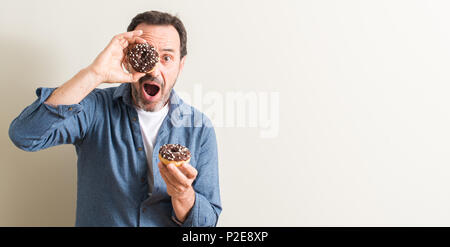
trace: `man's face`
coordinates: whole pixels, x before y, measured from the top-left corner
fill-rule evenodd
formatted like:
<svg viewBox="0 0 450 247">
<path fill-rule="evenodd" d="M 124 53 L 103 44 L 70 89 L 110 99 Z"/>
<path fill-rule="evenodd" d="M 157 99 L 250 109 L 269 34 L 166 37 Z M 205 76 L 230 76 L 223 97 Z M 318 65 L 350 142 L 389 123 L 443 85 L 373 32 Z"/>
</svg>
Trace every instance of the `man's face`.
<svg viewBox="0 0 450 247">
<path fill-rule="evenodd" d="M 169 25 L 149 25 L 142 23 L 137 26 L 134 30 L 143 30 L 141 37 L 156 48 L 159 54 L 159 62 L 151 73 L 149 73 L 144 76 L 137 82 L 131 84 L 132 97 L 135 105 L 146 111 L 158 111 L 163 108 L 168 101 L 173 87 L 184 65 L 185 56 L 180 61 L 180 43 L 179 34 L 173 26 Z"/>
</svg>

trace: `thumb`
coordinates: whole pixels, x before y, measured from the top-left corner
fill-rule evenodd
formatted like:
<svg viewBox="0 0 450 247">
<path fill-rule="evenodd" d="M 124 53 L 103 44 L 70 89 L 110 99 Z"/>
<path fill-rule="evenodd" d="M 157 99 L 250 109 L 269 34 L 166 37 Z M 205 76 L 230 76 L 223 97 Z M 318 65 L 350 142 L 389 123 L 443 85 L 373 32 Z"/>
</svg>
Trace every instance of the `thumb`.
<svg viewBox="0 0 450 247">
<path fill-rule="evenodd" d="M 137 73 L 130 74 L 132 78 L 131 78 L 133 82 L 136 82 L 141 78 L 146 75 L 145 73 L 141 73 L 137 72 Z"/>
<path fill-rule="evenodd" d="M 144 73 L 129 73 L 121 72 L 120 75 L 118 75 L 119 78 L 117 79 L 121 82 L 136 82 L 142 77 L 146 74 Z"/>
</svg>

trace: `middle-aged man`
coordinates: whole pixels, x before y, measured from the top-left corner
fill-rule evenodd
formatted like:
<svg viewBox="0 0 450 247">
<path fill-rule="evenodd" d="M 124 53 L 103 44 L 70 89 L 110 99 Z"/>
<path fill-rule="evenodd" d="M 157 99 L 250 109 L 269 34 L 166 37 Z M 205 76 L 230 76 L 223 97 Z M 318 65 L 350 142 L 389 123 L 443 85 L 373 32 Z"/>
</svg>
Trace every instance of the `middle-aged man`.
<svg viewBox="0 0 450 247">
<path fill-rule="evenodd" d="M 186 31 L 182 22 L 176 16 L 156 11 L 147 11 L 134 17 L 126 32 L 115 36 L 107 46 L 90 65 L 80 71 L 72 78 L 57 88 L 40 88 L 36 90 L 37 100 L 26 108 L 12 122 L 9 131 L 10 138 L 18 148 L 28 151 L 35 151 L 62 144 L 73 144 L 77 150 L 78 162 L 76 226 L 216 226 L 221 209 L 219 190 L 217 144 L 214 130 L 209 119 L 199 111 L 183 102 L 175 92 L 173 88 L 186 60 Z M 124 50 L 133 43 L 148 43 L 155 46 L 160 56 L 156 68 L 150 73 L 126 72 L 123 68 Z M 166 143 L 180 144 L 189 148 L 192 155 L 190 162 L 178 167 L 172 164 L 162 165 L 158 158 L 158 149 Z M 123 83 L 116 87 L 96 89 L 101 83 Z"/>
</svg>

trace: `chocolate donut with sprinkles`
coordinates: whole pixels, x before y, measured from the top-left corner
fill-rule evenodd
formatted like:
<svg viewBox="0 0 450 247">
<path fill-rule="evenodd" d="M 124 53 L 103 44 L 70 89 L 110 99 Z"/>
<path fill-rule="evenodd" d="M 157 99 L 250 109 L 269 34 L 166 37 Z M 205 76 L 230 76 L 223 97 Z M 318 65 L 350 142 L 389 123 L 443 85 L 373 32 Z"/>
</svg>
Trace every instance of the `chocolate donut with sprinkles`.
<svg viewBox="0 0 450 247">
<path fill-rule="evenodd" d="M 126 59 L 129 64 L 135 71 L 143 73 L 151 73 L 159 61 L 159 55 L 155 47 L 147 43 L 138 43 L 130 45 L 127 49 L 126 54 Z"/>
<path fill-rule="evenodd" d="M 178 144 L 164 144 L 159 150 L 159 158 L 164 165 L 168 165 L 169 163 L 173 163 L 178 167 L 185 163 L 189 162 L 191 157 L 191 154 L 188 148 L 182 145 Z"/>
</svg>

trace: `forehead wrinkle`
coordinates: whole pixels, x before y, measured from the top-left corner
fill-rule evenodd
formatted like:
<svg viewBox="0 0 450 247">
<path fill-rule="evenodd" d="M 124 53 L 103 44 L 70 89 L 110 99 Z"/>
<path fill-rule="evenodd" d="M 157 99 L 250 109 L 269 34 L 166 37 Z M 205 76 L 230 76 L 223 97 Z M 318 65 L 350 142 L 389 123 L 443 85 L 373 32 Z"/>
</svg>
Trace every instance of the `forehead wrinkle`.
<svg viewBox="0 0 450 247">
<path fill-rule="evenodd" d="M 164 35 L 159 35 L 151 34 L 148 32 L 144 32 L 140 37 L 144 39 L 150 43 L 154 43 L 163 45 L 164 46 L 176 46 L 178 42 Z"/>
<path fill-rule="evenodd" d="M 177 53 L 179 49 L 179 44 L 177 47 L 177 44 L 172 44 L 174 43 L 170 41 L 170 39 L 165 38 L 159 39 L 152 35 L 148 35 L 145 38 L 144 35 L 140 36 L 144 39 L 150 44 L 157 47 L 154 47 L 157 49 L 158 53 L 163 54 L 161 53 L 167 52 L 175 54 L 177 54 Z"/>
<path fill-rule="evenodd" d="M 158 52 L 168 52 L 164 49 L 172 49 L 176 55 L 181 52 L 180 49 L 181 42 L 179 38 L 179 35 L 177 31 L 173 26 L 169 25 L 162 25 L 164 26 L 156 25 L 150 25 L 142 23 L 137 26 L 135 30 L 141 29 L 143 33 L 140 37 L 146 40 L 150 44 L 154 45 Z"/>
</svg>

